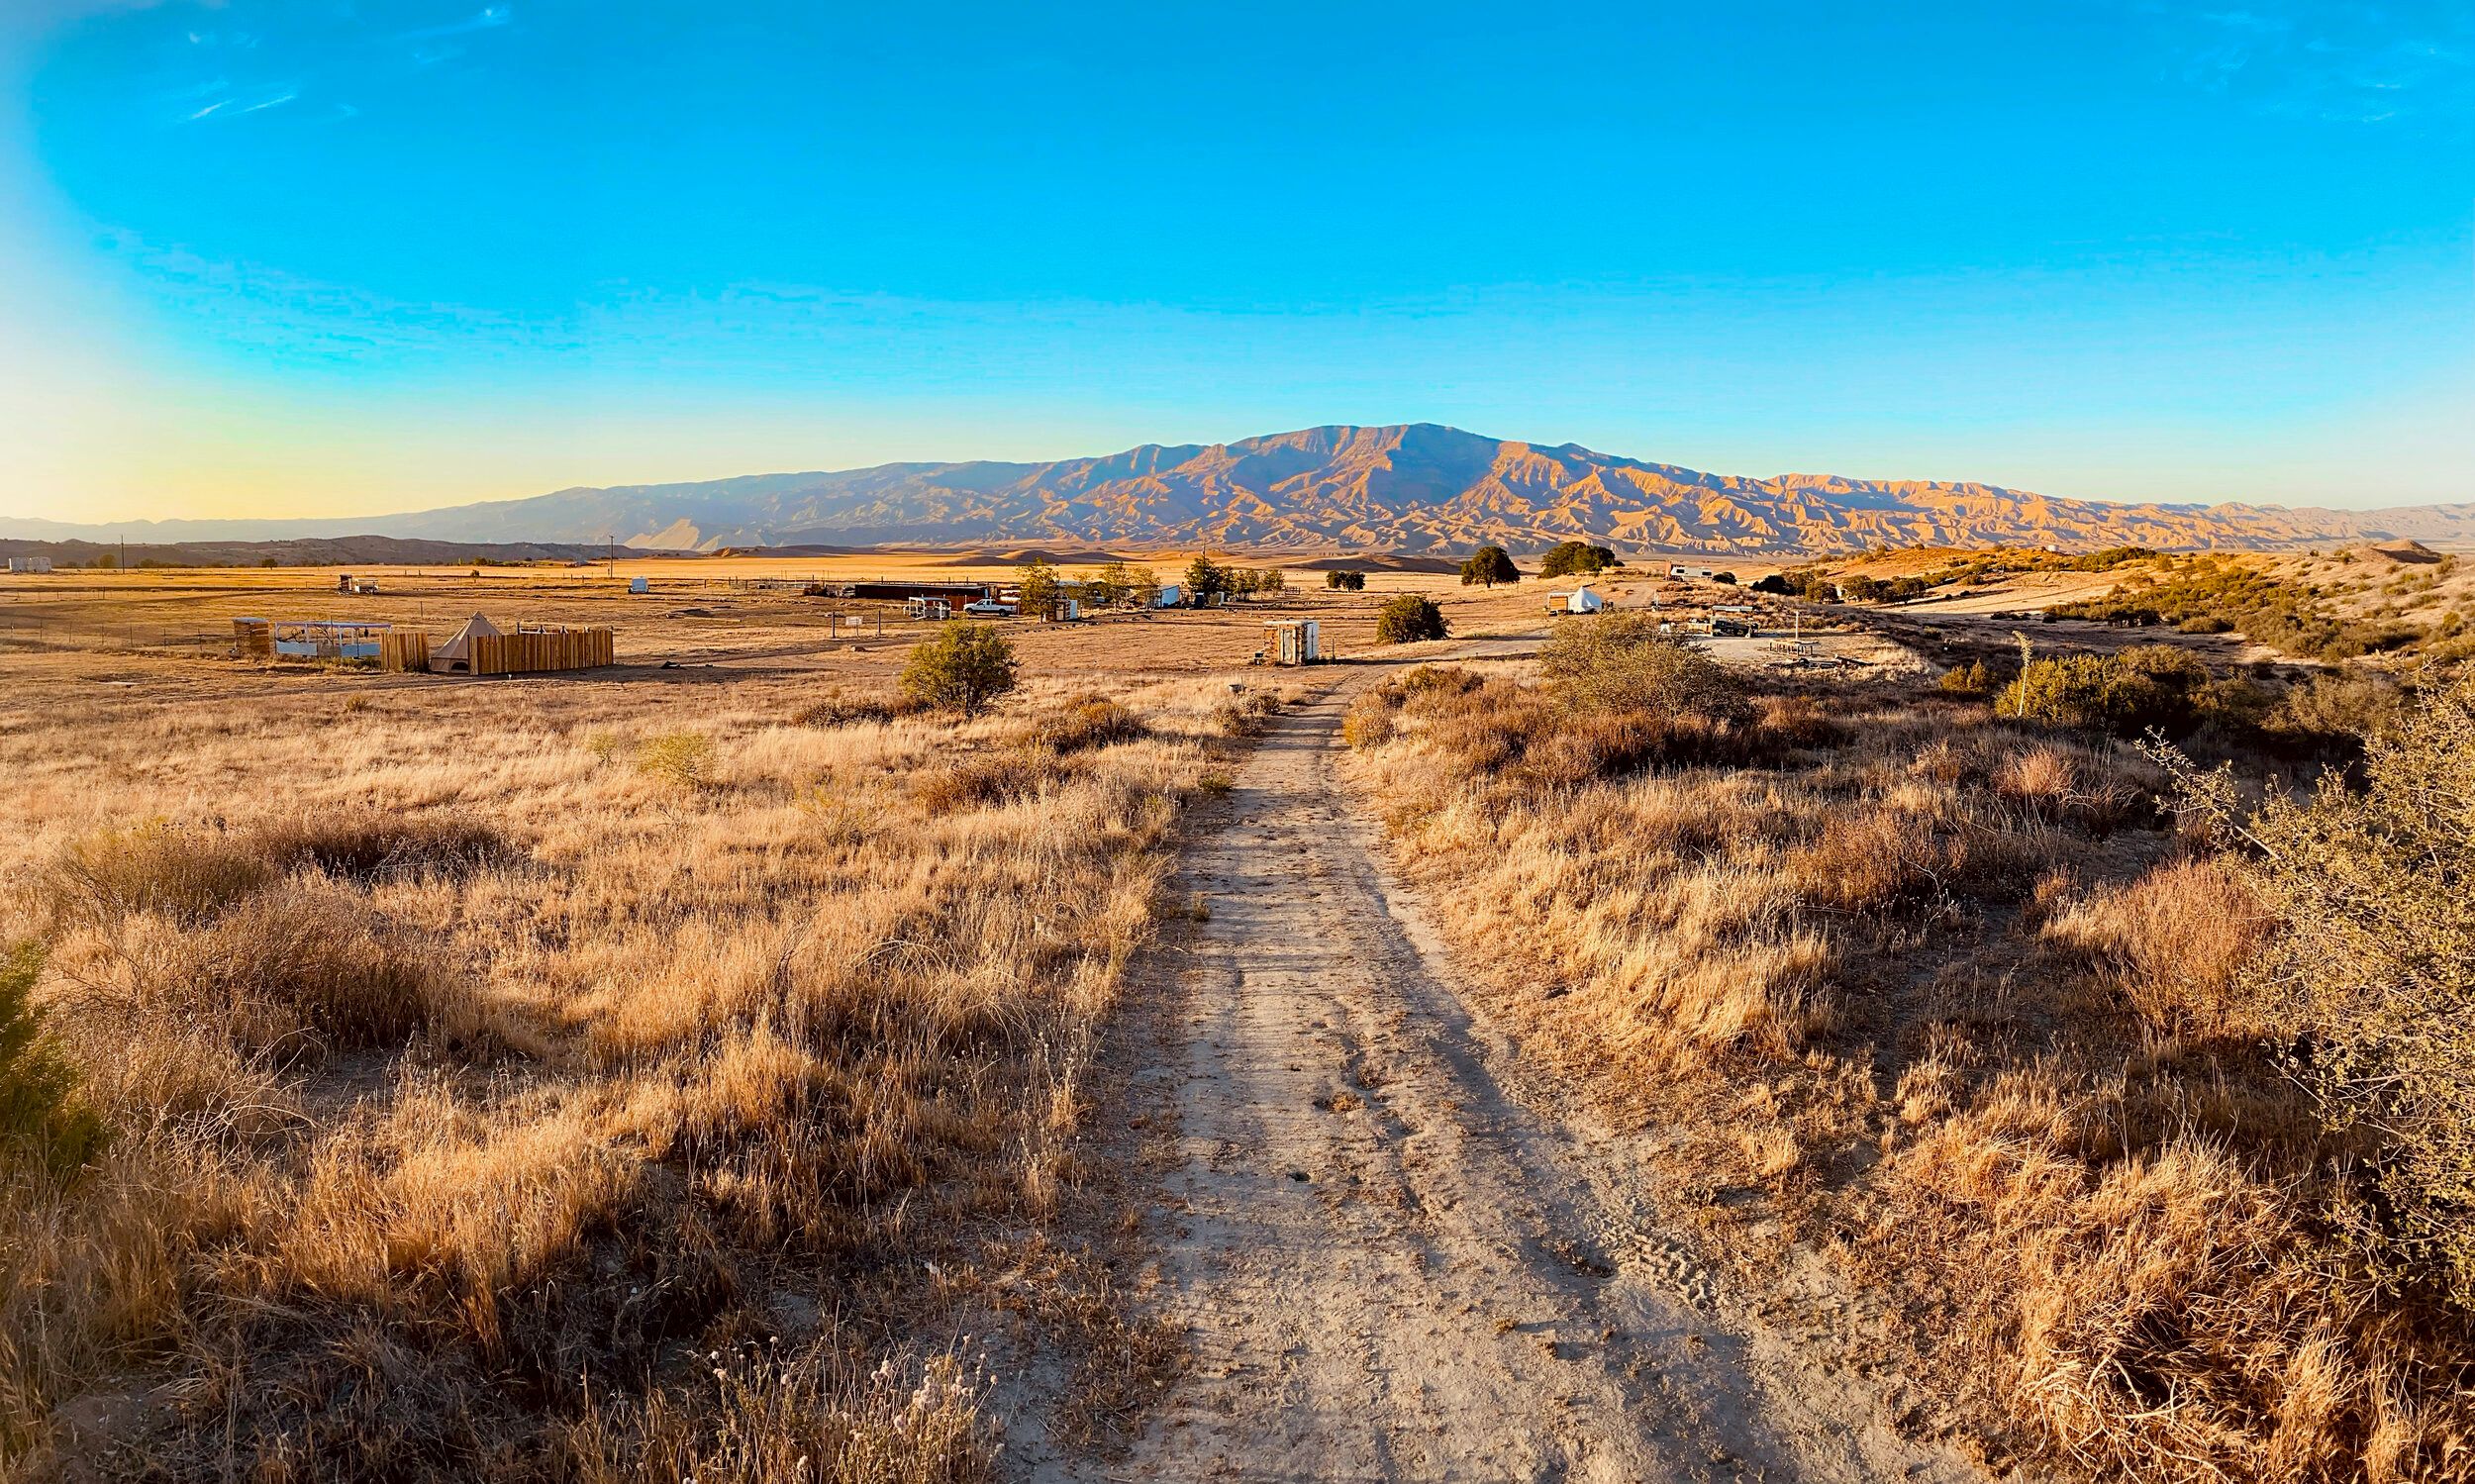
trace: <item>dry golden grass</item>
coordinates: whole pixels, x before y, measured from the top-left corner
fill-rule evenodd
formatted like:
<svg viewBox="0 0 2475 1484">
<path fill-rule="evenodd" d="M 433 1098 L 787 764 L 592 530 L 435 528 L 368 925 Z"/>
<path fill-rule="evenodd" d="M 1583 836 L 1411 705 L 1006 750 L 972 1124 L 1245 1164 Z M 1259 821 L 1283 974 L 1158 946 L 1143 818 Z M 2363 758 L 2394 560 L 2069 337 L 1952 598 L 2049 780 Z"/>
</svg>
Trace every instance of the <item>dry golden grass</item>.
<svg viewBox="0 0 2475 1484">
<path fill-rule="evenodd" d="M 1147 1388 L 1159 1341 L 1127 1328 L 1103 1261 L 1053 1237 L 1083 1178 L 1074 1151 L 1096 1039 L 1155 915 L 1170 826 L 1209 773 L 1227 686 L 1210 678 L 1069 689 L 1038 680 L 1003 710 L 968 725 L 860 704 L 803 723 L 825 686 L 766 671 L 677 685 L 571 682 L 351 690 L 352 681 L 0 689 L 0 768 L 13 782 L 0 940 L 48 945 L 35 1002 L 109 1139 L 85 1169 L 62 1178 L 17 1169 L 0 1193 L 0 1473 L 92 1470 L 179 1479 L 784 1478 L 965 1480 L 987 1472 L 986 1373 L 948 1358 L 962 1329 L 995 1313 L 1026 1335 L 1060 1334 L 1076 1383 Z M 993 1303 L 982 1273 L 1036 1262 L 1045 1277 Z"/>
<path fill-rule="evenodd" d="M 2458 1478 L 2475 1471 L 2475 1342 L 2463 1312 L 2382 1285 L 2349 1242 L 2361 1146 L 2327 1134 L 2245 984 L 2272 921 L 2236 871 L 2193 854 L 2151 798 L 2168 780 L 2129 749 L 2033 734 L 1927 690 L 1863 684 L 1754 697 L 1752 720 L 1715 725 L 1688 715 L 1594 716 L 1572 691 L 1512 670 L 1410 676 L 1352 707 L 1353 775 L 1386 813 L 1402 862 L 1430 891 L 1525 1054 L 1645 1131 L 1678 1191 L 1705 1196 L 1713 1249 L 1758 1288 L 1776 1273 L 1758 1224 L 1774 1216 L 1852 1285 L 1881 1293 L 1905 1319 L 1880 1360 L 1945 1401 L 1938 1425 L 1977 1438 L 1998 1461 L 2025 1454 L 2092 1476 L 2208 1480 Z"/>
</svg>

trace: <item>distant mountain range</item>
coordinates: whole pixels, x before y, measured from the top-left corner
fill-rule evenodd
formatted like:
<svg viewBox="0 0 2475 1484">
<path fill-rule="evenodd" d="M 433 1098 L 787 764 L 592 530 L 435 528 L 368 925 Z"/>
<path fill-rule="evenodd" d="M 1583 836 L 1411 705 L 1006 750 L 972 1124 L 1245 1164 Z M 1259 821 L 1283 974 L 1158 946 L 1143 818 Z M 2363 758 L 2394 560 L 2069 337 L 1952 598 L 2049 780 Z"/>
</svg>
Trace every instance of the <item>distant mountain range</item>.
<svg viewBox="0 0 2475 1484">
<path fill-rule="evenodd" d="M 845 471 L 755 475 L 695 483 L 566 489 L 542 496 L 379 517 L 299 521 L 169 521 L 91 527 L 0 517 L 0 538 L 166 543 L 381 536 L 450 543 L 599 544 L 694 550 L 796 545 L 967 547 L 1011 544 L 1435 553 L 1495 542 L 1523 554 L 1577 537 L 1634 551 L 1738 554 L 1846 550 L 1876 544 L 2213 547 L 2267 549 L 2368 540 L 2414 539 L 2437 545 L 2475 545 L 2475 503 L 2353 511 L 2245 504 L 2125 504 L 2057 498 L 1977 483 L 1864 480 L 1826 475 L 1726 476 L 1559 445 L 1500 441 L 1430 423 L 1381 427 L 1328 426 L 1211 445 L 1143 445 L 1106 456 L 1040 462 L 896 463 Z"/>
</svg>

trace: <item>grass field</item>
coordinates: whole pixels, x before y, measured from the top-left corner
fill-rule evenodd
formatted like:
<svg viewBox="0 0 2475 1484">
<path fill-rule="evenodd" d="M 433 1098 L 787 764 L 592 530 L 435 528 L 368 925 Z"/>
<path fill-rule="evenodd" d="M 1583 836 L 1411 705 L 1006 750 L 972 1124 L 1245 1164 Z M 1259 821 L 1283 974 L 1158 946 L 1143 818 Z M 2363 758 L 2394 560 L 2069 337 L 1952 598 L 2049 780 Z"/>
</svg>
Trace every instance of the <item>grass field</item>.
<svg viewBox="0 0 2475 1484">
<path fill-rule="evenodd" d="M 2333 1127 L 2295 1069 L 2295 1021 L 2260 978 L 2294 922 L 2251 857 L 2159 805 L 2170 779 L 2128 739 L 2029 711 L 2003 673 L 1946 686 L 1918 655 L 1858 633 L 1825 633 L 1822 652 L 1862 666 L 1787 674 L 1770 639 L 1726 642 L 1641 672 L 1573 659 L 1609 620 L 1543 620 L 1540 582 L 1490 591 L 1403 572 L 1208 610 L 1008 625 L 1023 688 L 973 719 L 887 706 L 922 624 L 839 636 L 790 582 L 907 569 L 850 559 L 691 563 L 578 569 L 382 570 L 378 595 L 345 598 L 326 570 L 76 572 L 0 580 L 0 766 L 12 785 L 0 875 L 0 1462 L 37 1478 L 968 1480 L 1003 1474 L 1006 1426 L 1103 1450 L 1138 1431 L 1184 1348 L 1151 1310 L 1141 1177 L 1093 1140 L 1097 1069 L 1122 998 L 1162 918 L 1210 911 L 1162 890 L 1199 804 L 1227 786 L 1265 714 L 1327 684 L 1352 685 L 1350 774 L 1525 1061 L 1644 1154 L 1706 1252 L 1907 1407 L 1902 1427 L 2063 1475 L 2260 1479 L 2452 1478 L 2475 1466 L 2475 1344 L 2429 1254 L 2384 1266 L 2403 1156 L 2373 1129 Z M 2269 780 L 2365 779 L 2365 744 L 2423 704 L 2388 680 L 2251 665 L 2225 635 L 2181 635 L 2133 678 L 2252 806 Z M 232 617 L 352 618 L 449 631 L 471 611 L 508 621 L 615 624 L 621 663 L 604 671 L 483 680 L 228 657 Z M 1436 598 L 1458 636 L 1556 632 L 1545 660 L 1413 670 L 1252 668 L 1267 619 L 1312 616 L 1344 661 L 1372 658 L 1376 609 L 1413 590 Z M 2446 885 L 2399 934 L 2438 933 L 2392 977 L 2455 971 Z M 1623 577 L 1619 603 L 1683 616 L 1738 592 Z M 2475 797 L 2447 745 L 2419 798 Z M 2130 660 L 2053 669 L 2121 688 Z"/>
<path fill-rule="evenodd" d="M 768 1478 L 802 1454 L 822 1478 L 977 1478 L 996 1441 L 980 1408 L 1009 1345 L 1066 1359 L 1033 1402 L 1093 1431 L 1161 1357 L 1161 1341 L 1127 1320 L 1106 1253 L 1056 1235 L 1075 1194 L 1080 1077 L 1130 956 L 1147 938 L 1176 819 L 1246 726 L 1217 665 L 1247 652 L 1259 615 L 1022 627 L 1027 686 L 997 715 L 966 723 L 927 716 L 837 725 L 830 700 L 886 694 L 902 642 L 822 646 L 794 601 L 724 587 L 628 603 L 564 576 L 389 577 L 378 609 L 569 619 L 620 611 L 630 665 L 586 674 L 481 682 L 230 661 L 202 648 L 66 643 L 73 623 L 208 628 L 231 612 L 339 609 L 321 573 L 58 577 L 7 600 L 18 620 L 0 700 L 0 766 L 12 780 L 4 939 L 45 948 L 15 961 L 102 1138 L 83 1176 L 55 1179 L 13 1159 L 0 1221 L 0 1448 L 77 1476 Z M 30 643 L 23 606 L 57 615 Z M 1126 709 L 1093 732 L 1093 694 Z"/>
<path fill-rule="evenodd" d="M 1546 664 L 1417 670 L 1358 701 L 1349 718 L 1356 776 L 1526 1058 L 1652 1154 L 1669 1192 L 1769 1313 L 1831 1337 L 1844 1365 L 1893 1382 L 1923 1425 L 1963 1438 L 1992 1464 L 2139 1479 L 2456 1478 L 2469 1468 L 2475 1346 L 2443 1261 L 2401 1283 L 2380 1253 L 2426 1240 L 2388 1218 L 2376 1171 L 2423 1135 L 2327 1122 L 2289 1046 L 2441 1035 L 2466 971 L 2462 870 L 2462 807 L 2430 804 L 2431 853 L 2395 841 L 2398 896 L 2384 897 L 2324 830 L 2291 868 L 2344 876 L 2280 896 L 2252 855 L 2168 811 L 2174 782 L 2132 746 L 2104 736 L 2004 720 L 1986 705 L 1896 674 L 1847 682 L 1624 673 L 1622 658 L 1582 656 L 1559 671 L 1552 644 Z M 2404 953 L 2435 912 L 2446 948 L 2423 958 L 2430 1000 L 2381 1034 L 2361 1007 L 2330 1021 L 2295 1017 L 2261 966 L 2354 900 Z M 2463 688 L 2398 785 L 2448 800 L 2468 784 Z M 2242 785 L 2309 779 L 2319 763 L 2232 746 Z M 2467 1088 L 2447 1094 L 2445 1128 L 2464 1127 Z"/>
</svg>

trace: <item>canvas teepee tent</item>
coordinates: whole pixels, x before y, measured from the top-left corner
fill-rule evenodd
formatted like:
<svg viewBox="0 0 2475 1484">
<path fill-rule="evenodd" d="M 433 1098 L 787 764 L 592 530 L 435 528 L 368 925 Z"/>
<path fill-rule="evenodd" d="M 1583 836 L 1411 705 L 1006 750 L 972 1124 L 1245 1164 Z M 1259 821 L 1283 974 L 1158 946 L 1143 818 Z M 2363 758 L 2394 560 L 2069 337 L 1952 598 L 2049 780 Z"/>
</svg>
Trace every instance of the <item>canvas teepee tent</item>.
<svg viewBox="0 0 2475 1484">
<path fill-rule="evenodd" d="M 469 673 L 472 667 L 471 643 L 475 637 L 499 637 L 502 632 L 481 614 L 475 613 L 445 644 L 431 653 L 432 668 L 450 672 L 461 671 Z"/>
</svg>

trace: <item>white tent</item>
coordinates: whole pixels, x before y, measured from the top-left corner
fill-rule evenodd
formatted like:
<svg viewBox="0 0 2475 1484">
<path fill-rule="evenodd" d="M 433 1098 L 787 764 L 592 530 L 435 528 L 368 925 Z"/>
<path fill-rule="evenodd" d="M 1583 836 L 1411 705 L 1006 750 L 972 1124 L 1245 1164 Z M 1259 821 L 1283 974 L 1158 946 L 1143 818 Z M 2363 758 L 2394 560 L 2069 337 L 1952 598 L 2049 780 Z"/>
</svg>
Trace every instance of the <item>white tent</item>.
<svg viewBox="0 0 2475 1484">
<path fill-rule="evenodd" d="M 471 662 L 471 640 L 476 637 L 498 637 L 503 633 L 481 614 L 475 613 L 445 644 L 431 653 L 432 668 L 449 670 L 460 668 L 469 670 Z"/>
</svg>

